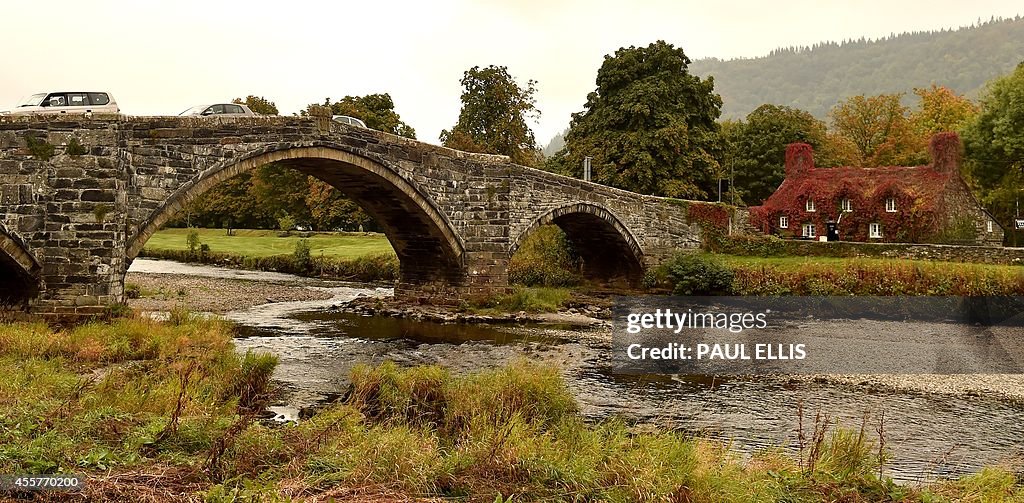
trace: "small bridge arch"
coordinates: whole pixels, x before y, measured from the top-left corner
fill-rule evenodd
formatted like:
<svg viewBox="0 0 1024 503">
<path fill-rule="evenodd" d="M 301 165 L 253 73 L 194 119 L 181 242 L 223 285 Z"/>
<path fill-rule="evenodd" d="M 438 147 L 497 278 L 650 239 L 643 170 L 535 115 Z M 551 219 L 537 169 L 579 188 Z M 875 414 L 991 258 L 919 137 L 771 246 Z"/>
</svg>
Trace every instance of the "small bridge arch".
<svg viewBox="0 0 1024 503">
<path fill-rule="evenodd" d="M 0 304 L 15 304 L 29 301 L 38 291 L 38 276 L 41 269 L 41 264 L 28 250 L 26 243 L 15 233 L 8 230 L 4 224 L 0 221 Z"/>
<path fill-rule="evenodd" d="M 605 280 L 624 277 L 630 281 L 637 281 L 642 274 L 644 265 L 644 252 L 636 237 L 615 213 L 603 206 L 589 202 L 574 202 L 550 209 L 533 220 L 511 243 L 509 250 L 509 256 L 515 253 L 530 234 L 543 225 L 554 224 L 562 230 L 583 262 L 584 274 L 589 277 Z"/>
</svg>

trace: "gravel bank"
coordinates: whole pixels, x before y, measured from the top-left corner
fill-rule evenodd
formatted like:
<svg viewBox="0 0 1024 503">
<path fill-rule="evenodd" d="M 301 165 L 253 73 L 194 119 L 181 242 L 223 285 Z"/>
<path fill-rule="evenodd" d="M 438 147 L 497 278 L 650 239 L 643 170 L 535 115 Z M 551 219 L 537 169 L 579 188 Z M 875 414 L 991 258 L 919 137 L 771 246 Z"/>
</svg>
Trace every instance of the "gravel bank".
<svg viewBox="0 0 1024 503">
<path fill-rule="evenodd" d="M 151 274 L 129 272 L 125 283 L 137 285 L 141 288 L 142 298 L 128 300 L 130 308 L 145 311 L 167 311 L 177 307 L 182 307 L 195 311 L 222 313 L 269 303 L 308 300 L 321 300 L 331 298 L 332 294 L 327 291 L 308 287 L 277 284 L 268 282 L 215 278 L 173 274 Z"/>
</svg>

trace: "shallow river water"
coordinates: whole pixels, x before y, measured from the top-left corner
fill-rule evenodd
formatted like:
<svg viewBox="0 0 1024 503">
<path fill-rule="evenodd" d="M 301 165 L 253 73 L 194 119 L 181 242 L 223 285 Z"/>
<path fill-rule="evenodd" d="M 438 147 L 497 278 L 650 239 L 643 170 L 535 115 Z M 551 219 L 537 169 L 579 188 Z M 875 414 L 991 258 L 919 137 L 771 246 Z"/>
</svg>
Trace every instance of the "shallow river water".
<svg viewBox="0 0 1024 503">
<path fill-rule="evenodd" d="M 224 315 L 240 325 L 240 336 L 236 342 L 240 350 L 270 351 L 281 359 L 274 377 L 285 390 L 283 402 L 272 409 L 283 418 L 296 418 L 302 408 L 336 398 L 347 389 L 347 374 L 354 364 L 391 360 L 403 365 L 438 364 L 463 372 L 493 367 L 523 358 L 559 365 L 585 416 L 597 419 L 620 415 L 628 420 L 689 431 L 729 441 L 742 452 L 780 446 L 795 450 L 801 405 L 807 431 L 818 411 L 850 428 L 859 428 L 865 418 L 871 436 L 884 413 L 885 442 L 893 456 L 886 466 L 889 473 L 902 481 L 924 480 L 976 471 L 986 465 L 1006 463 L 1018 469 L 1024 456 L 1024 405 L 987 397 L 945 395 L 875 390 L 865 387 L 784 378 L 728 378 L 618 375 L 610 372 L 610 345 L 606 334 L 553 328 L 447 324 L 346 314 L 330 307 L 357 296 L 390 296 L 390 290 L 370 286 L 332 283 L 273 273 L 252 272 L 138 259 L 133 263 L 131 272 L 188 274 L 305 285 L 329 290 L 335 297 L 325 301 L 272 303 Z"/>
</svg>

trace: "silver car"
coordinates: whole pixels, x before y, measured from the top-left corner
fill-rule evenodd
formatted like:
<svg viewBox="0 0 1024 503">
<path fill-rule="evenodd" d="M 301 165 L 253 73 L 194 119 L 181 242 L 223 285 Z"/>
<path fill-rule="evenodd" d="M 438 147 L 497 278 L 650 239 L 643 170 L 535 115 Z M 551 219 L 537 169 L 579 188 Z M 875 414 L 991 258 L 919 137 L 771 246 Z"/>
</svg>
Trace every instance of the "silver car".
<svg viewBox="0 0 1024 503">
<path fill-rule="evenodd" d="M 119 107 L 110 93 L 104 92 L 63 91 L 59 92 L 41 93 L 34 94 L 22 100 L 15 109 L 3 114 L 7 115 L 69 114 L 102 113 L 119 114 Z"/>
<path fill-rule="evenodd" d="M 257 115 L 244 104 L 228 103 L 219 103 L 221 104 L 203 105 L 195 106 L 186 110 L 179 114 L 179 116 L 209 116 L 213 115 L 225 117 L 232 117 L 253 116 Z"/>
<path fill-rule="evenodd" d="M 367 128 L 366 124 L 361 120 L 350 116 L 342 115 L 334 115 L 331 120 L 344 124 L 346 124 L 364 128 Z"/>
</svg>

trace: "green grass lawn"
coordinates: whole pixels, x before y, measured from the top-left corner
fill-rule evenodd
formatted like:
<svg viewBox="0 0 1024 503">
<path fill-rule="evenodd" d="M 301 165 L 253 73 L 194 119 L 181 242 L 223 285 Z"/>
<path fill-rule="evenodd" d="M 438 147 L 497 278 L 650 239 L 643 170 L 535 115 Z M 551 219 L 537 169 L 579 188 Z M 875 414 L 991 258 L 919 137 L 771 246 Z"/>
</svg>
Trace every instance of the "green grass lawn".
<svg viewBox="0 0 1024 503">
<path fill-rule="evenodd" d="M 278 237 L 277 231 L 267 230 L 235 230 L 232 236 L 227 236 L 225 229 L 196 229 L 199 233 L 200 241 L 210 246 L 210 251 L 256 257 L 290 254 L 294 252 L 296 243 L 300 238 L 295 231 L 289 237 Z M 311 253 L 315 256 L 321 255 L 343 259 L 350 259 L 383 253 L 394 254 L 393 250 L 385 235 L 377 233 L 361 233 L 331 232 L 329 233 L 316 233 L 307 239 L 311 246 Z M 146 242 L 145 247 L 150 250 L 188 250 L 187 237 L 189 229 L 177 228 L 159 230 Z"/>
</svg>

